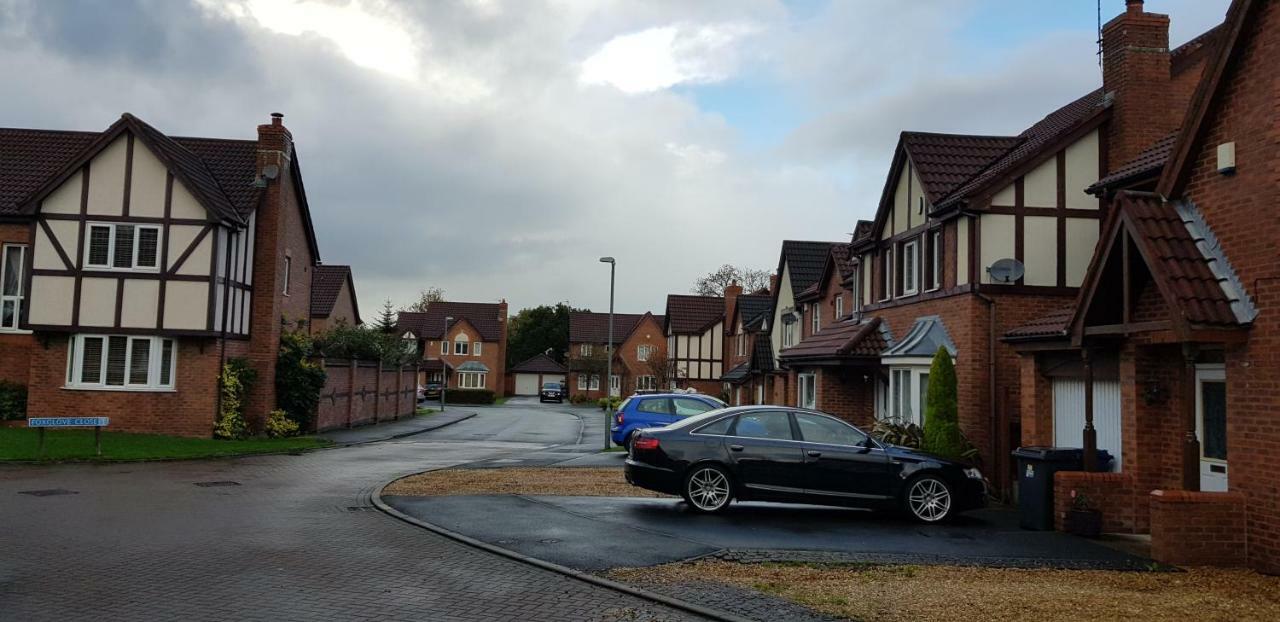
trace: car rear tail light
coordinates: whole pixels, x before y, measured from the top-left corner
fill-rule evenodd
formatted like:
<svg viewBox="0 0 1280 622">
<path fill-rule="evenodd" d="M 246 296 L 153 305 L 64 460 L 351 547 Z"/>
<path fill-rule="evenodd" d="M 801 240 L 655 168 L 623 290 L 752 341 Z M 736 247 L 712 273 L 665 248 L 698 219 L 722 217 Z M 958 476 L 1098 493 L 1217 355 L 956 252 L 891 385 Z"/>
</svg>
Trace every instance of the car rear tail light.
<svg viewBox="0 0 1280 622">
<path fill-rule="evenodd" d="M 634 450 L 642 450 L 646 451 L 659 449 L 659 441 L 657 438 L 647 437 L 643 437 L 635 440 L 633 443 Z"/>
<path fill-rule="evenodd" d="M 618 411 L 615 415 L 616 424 L 620 426 L 624 423 L 624 419 L 623 412 Z"/>
</svg>

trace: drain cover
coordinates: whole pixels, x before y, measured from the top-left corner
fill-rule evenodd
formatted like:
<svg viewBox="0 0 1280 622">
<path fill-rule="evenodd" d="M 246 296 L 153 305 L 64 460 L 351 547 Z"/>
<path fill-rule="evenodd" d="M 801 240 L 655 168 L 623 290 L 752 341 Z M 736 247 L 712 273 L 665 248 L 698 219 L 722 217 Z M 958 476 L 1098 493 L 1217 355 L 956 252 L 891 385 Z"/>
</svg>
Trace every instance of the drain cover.
<svg viewBox="0 0 1280 622">
<path fill-rule="evenodd" d="M 209 481 L 205 482 L 195 482 L 194 485 L 201 487 L 218 487 L 239 486 L 240 483 L 233 481 Z"/>
<path fill-rule="evenodd" d="M 43 489 L 41 490 L 20 491 L 19 494 L 41 497 L 78 494 L 78 492 L 64 489 Z"/>
</svg>

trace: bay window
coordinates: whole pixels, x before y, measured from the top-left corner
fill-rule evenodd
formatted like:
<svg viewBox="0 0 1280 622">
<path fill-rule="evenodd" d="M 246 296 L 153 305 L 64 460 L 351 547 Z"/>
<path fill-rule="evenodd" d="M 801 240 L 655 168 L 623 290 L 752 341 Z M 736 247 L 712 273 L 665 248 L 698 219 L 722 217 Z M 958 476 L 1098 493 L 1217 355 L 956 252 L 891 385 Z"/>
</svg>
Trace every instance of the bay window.
<svg viewBox="0 0 1280 622">
<path fill-rule="evenodd" d="M 464 389 L 481 389 L 485 388 L 486 374 L 482 372 L 458 372 L 457 377 L 458 387 Z"/>
<path fill-rule="evenodd" d="M 23 278 L 27 246 L 23 245 L 4 245 L 0 250 L 0 331 L 10 331 L 18 329 L 24 297 Z"/>
<path fill-rule="evenodd" d="M 157 337 L 140 337 L 109 335 L 76 335 L 70 340 L 67 381 L 67 387 L 124 390 L 173 389 L 176 366 L 176 345 L 175 340 Z"/>
<path fill-rule="evenodd" d="M 160 268 L 158 262 L 160 238 L 160 226 L 144 225 L 101 223 L 89 223 L 86 244 L 86 268 L 98 270 L 119 270 L 156 271 Z"/>
<path fill-rule="evenodd" d="M 929 367 L 924 365 L 905 367 L 891 367 L 890 373 L 886 414 L 888 419 L 901 423 L 912 423 L 918 425 L 923 425 L 929 376 Z"/>
</svg>

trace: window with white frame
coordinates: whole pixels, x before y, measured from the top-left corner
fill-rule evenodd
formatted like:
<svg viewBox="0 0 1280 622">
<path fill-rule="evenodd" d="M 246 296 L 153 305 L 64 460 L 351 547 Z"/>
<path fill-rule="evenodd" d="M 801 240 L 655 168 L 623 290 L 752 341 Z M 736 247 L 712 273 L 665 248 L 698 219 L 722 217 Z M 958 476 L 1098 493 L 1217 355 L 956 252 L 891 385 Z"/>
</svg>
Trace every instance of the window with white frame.
<svg viewBox="0 0 1280 622">
<path fill-rule="evenodd" d="M 820 306 L 816 303 L 809 304 L 811 319 L 811 334 L 818 334 L 820 327 Z"/>
<path fill-rule="evenodd" d="M 838 294 L 834 300 L 834 319 L 838 321 L 844 318 L 844 303 L 843 294 Z"/>
<path fill-rule="evenodd" d="M 288 296 L 290 292 L 291 261 L 291 257 L 286 255 L 284 258 L 284 270 L 283 287 L 282 291 L 283 295 Z"/>
<path fill-rule="evenodd" d="M 157 271 L 159 267 L 160 226 L 144 225 L 101 223 L 89 223 L 86 241 L 86 251 L 85 268 L 96 270 L 120 270 Z"/>
<path fill-rule="evenodd" d="M 591 356 L 593 349 L 592 344 L 588 343 L 581 343 L 580 346 L 580 355 L 585 356 Z"/>
<path fill-rule="evenodd" d="M 578 390 L 583 391 L 587 390 L 587 374 L 577 374 L 577 378 L 576 383 Z"/>
<path fill-rule="evenodd" d="M 27 247 L 23 245 L 4 245 L 0 250 L 0 331 L 9 331 L 18 329 L 24 297 L 23 280 Z"/>
<path fill-rule="evenodd" d="M 454 341 L 454 355 L 465 355 L 469 354 L 469 345 L 470 345 L 465 336 L 463 336 Z"/>
<path fill-rule="evenodd" d="M 599 375 L 593 374 L 590 377 L 590 390 L 600 390 L 600 379 Z"/>
<path fill-rule="evenodd" d="M 449 353 L 449 344 L 450 342 L 446 340 L 442 340 L 440 343 L 440 353 L 443 355 Z"/>
<path fill-rule="evenodd" d="M 482 352 L 482 342 L 476 341 L 478 342 L 473 342 L 472 347 L 472 354 L 475 356 L 481 356 Z"/>
<path fill-rule="evenodd" d="M 798 401 L 797 405 L 802 408 L 816 409 L 816 374 L 798 374 Z"/>
<path fill-rule="evenodd" d="M 68 387 L 124 390 L 173 389 L 176 369 L 176 344 L 174 340 L 160 337 L 141 337 L 106 335 L 75 335 L 70 342 L 67 383 Z"/>
<path fill-rule="evenodd" d="M 621 377 L 615 374 L 610 376 L 610 395 L 620 395 L 621 385 Z"/>
<path fill-rule="evenodd" d="M 782 347 L 785 348 L 794 345 L 795 341 L 795 331 L 796 323 L 793 318 L 792 321 L 783 321 Z"/>
<path fill-rule="evenodd" d="M 639 345 L 637 348 L 637 361 L 648 361 L 655 348 L 651 345 Z"/>
<path fill-rule="evenodd" d="M 464 389 L 485 389 L 486 373 L 480 372 L 458 372 L 457 377 L 458 387 Z"/>
<path fill-rule="evenodd" d="M 651 390 L 656 390 L 657 386 L 656 377 L 651 375 L 636 376 L 636 391 Z"/>
<path fill-rule="evenodd" d="M 746 341 L 742 326 L 739 323 L 738 332 L 736 337 L 737 347 L 737 355 L 742 357 L 745 353 L 745 341 Z"/>
<path fill-rule="evenodd" d="M 905 367 L 892 367 L 890 371 L 887 415 L 889 419 L 903 423 L 923 424 L 929 376 L 929 367 L 924 365 Z"/>
<path fill-rule="evenodd" d="M 905 296 L 917 294 L 919 290 L 918 276 L 919 260 L 919 241 L 913 239 L 902 244 L 902 280 L 901 295 Z"/>
</svg>

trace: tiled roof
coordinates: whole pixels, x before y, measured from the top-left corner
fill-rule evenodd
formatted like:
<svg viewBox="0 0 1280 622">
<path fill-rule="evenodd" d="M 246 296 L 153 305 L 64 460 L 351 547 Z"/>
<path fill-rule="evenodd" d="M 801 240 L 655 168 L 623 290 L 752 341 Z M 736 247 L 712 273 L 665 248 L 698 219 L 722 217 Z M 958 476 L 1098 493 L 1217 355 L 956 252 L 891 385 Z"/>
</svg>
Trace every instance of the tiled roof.
<svg viewBox="0 0 1280 622">
<path fill-rule="evenodd" d="M 79 132 L 0 128 L 0 216 L 17 214 L 20 203 L 37 190 L 99 136 L 98 132 Z"/>
<path fill-rule="evenodd" d="M 568 371 L 566 367 L 552 358 L 545 354 L 539 354 L 512 367 L 509 371 L 515 373 L 537 373 L 548 374 L 565 373 Z"/>
<path fill-rule="evenodd" d="M 725 303 L 723 297 L 718 297 L 691 295 L 672 294 L 667 297 L 666 312 L 666 323 L 669 328 L 669 332 L 673 334 L 689 334 L 702 333 L 718 321 L 723 319 L 725 311 Z"/>
<path fill-rule="evenodd" d="M 1122 164 L 1106 176 L 1099 180 L 1088 188 L 1087 192 L 1096 193 L 1112 185 L 1126 182 L 1161 171 L 1168 160 L 1178 135 L 1176 131 L 1159 140 L 1130 160 Z"/>
<path fill-rule="evenodd" d="M 1074 306 L 1067 306 L 1037 318 L 1023 325 L 1010 330 L 1005 333 L 1004 338 L 1011 340 L 1020 340 L 1066 336 L 1074 310 Z"/>
<path fill-rule="evenodd" d="M 1106 103 L 1103 91 L 1099 88 L 1051 113 L 1020 134 L 1018 144 L 936 205 L 938 209 L 954 204 L 981 190 L 1026 160 L 1039 154 L 1044 147 L 1105 109 Z"/>
<path fill-rule="evenodd" d="M 852 244 L 840 244 L 833 247 L 831 252 L 833 260 L 842 280 L 849 278 L 853 273 L 859 261 L 857 257 L 852 250 Z"/>
<path fill-rule="evenodd" d="M 1148 265 L 1154 277 L 1162 280 L 1174 299 L 1170 301 L 1185 320 L 1193 324 L 1216 326 L 1233 326 L 1251 321 L 1253 317 L 1252 304 L 1234 278 L 1234 273 L 1221 255 L 1217 242 L 1193 206 L 1186 203 L 1167 202 L 1156 196 L 1126 194 L 1120 202 L 1120 208 L 1130 224 L 1135 241 L 1145 247 L 1153 265 Z"/>
<path fill-rule="evenodd" d="M 935 204 L 1021 142 L 1022 138 L 1009 136 L 985 136 L 915 132 L 902 132 L 902 143 L 927 194 L 930 204 Z"/>
<path fill-rule="evenodd" d="M 771 372 L 775 370 L 774 360 L 771 341 L 768 337 L 759 336 L 754 339 L 752 354 L 750 361 L 750 369 L 755 372 Z"/>
<path fill-rule="evenodd" d="M 772 308 L 772 297 L 767 294 L 751 294 L 739 296 L 737 300 L 738 312 L 744 327 L 751 324 L 761 316 L 768 313 Z"/>
<path fill-rule="evenodd" d="M 817 333 L 804 339 L 799 343 L 780 352 L 779 359 L 787 363 L 794 363 L 818 359 L 829 361 L 847 360 L 861 358 L 871 358 L 877 361 L 880 355 L 891 343 L 886 328 L 879 317 L 874 317 L 864 321 L 846 321 L 826 327 Z"/>
<path fill-rule="evenodd" d="M 502 305 L 495 303 L 435 302 L 430 304 L 426 312 L 402 312 L 398 314 L 397 331 L 412 330 L 417 337 L 423 339 L 439 339 L 444 333 L 445 317 L 452 317 L 454 322 L 465 319 L 477 330 L 484 341 L 500 341 L 502 326 L 506 318 L 500 318 L 502 311 Z"/>
<path fill-rule="evenodd" d="M 340 265 L 320 265 L 314 267 L 311 289 L 311 317 L 326 317 L 331 314 L 344 284 L 348 282 L 351 275 L 350 266 Z M 355 302 L 355 294 L 352 290 L 353 306 Z"/>
<path fill-rule="evenodd" d="M 570 343 L 582 343 L 605 344 L 608 340 L 608 313 L 604 313 L 585 311 L 575 311 L 570 313 L 569 338 Z M 647 314 L 633 314 L 615 313 L 613 317 L 614 325 L 614 340 L 621 344 Z M 659 326 L 663 326 L 663 316 L 653 316 Z"/>
<path fill-rule="evenodd" d="M 725 382 L 738 383 L 748 378 L 750 373 L 750 362 L 744 362 L 731 369 L 722 376 L 721 380 Z"/>
<path fill-rule="evenodd" d="M 832 242 L 806 241 L 787 240 L 783 242 L 779 266 L 780 274 L 783 261 L 787 265 L 793 292 L 801 292 L 813 285 L 820 277 L 831 248 L 840 243 Z"/>
<path fill-rule="evenodd" d="M 1225 24 L 1219 24 L 1180 46 L 1170 51 L 1171 67 L 1171 74 L 1177 75 L 1212 51 L 1213 47 L 1219 44 L 1225 30 Z"/>
<path fill-rule="evenodd" d="M 882 352 L 882 357 L 933 357 L 940 347 L 945 347 L 953 357 L 957 354 L 957 348 L 950 336 L 941 318 L 936 315 L 918 317 L 911 328 L 903 338 Z"/>
<path fill-rule="evenodd" d="M 180 175 L 188 181 L 192 192 L 217 215 L 241 222 L 257 207 L 258 191 L 255 187 L 257 141 L 167 136 L 128 113 L 104 132 L 65 131 L 0 128 L 0 215 L 17 214 L 21 204 L 81 155 L 100 138 L 123 127 L 133 131 L 141 139 L 154 148 L 160 158 L 171 163 Z"/>
</svg>

